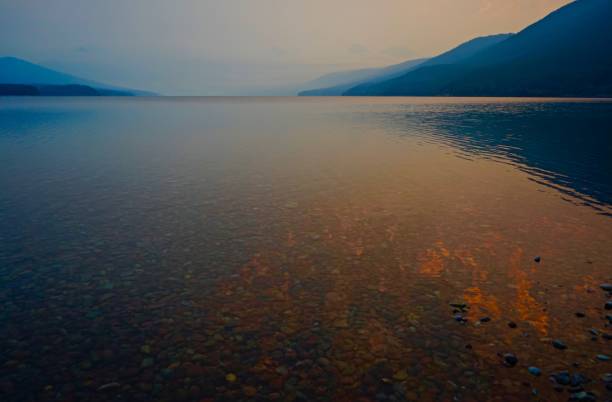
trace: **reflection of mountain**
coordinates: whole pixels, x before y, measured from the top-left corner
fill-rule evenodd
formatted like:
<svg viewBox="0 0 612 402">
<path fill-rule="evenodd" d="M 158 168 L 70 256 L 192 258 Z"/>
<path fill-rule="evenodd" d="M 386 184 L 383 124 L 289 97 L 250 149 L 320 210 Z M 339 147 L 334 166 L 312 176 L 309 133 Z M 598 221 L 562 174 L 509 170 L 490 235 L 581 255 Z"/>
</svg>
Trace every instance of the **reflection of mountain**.
<svg viewBox="0 0 612 402">
<path fill-rule="evenodd" d="M 612 214 L 612 103 L 518 103 L 514 105 L 504 104 L 503 108 L 495 104 L 476 104 L 466 111 L 466 105 L 443 105 L 439 108 L 431 108 L 411 111 L 403 120 L 395 122 L 409 128 L 411 135 L 415 132 L 424 132 L 426 139 L 446 143 L 470 155 L 478 155 L 512 164 L 528 172 L 535 180 L 578 198 L 606 214 Z"/>
</svg>

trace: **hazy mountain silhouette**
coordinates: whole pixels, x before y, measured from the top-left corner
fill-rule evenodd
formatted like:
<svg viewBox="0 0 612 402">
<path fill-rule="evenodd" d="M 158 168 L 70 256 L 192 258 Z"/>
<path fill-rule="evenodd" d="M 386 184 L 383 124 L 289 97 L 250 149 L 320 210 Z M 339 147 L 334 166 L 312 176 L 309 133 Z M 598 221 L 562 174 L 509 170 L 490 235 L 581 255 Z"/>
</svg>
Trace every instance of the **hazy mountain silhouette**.
<svg viewBox="0 0 612 402">
<path fill-rule="evenodd" d="M 420 65 L 429 59 L 423 58 L 408 61 L 384 67 L 344 71 L 327 74 L 316 79 L 304 85 L 305 88 L 310 88 L 299 92 L 299 96 L 339 96 L 349 89 L 364 82 L 377 82 L 382 81 L 400 76 Z"/>
<path fill-rule="evenodd" d="M 421 71 L 411 77 L 411 83 L 414 87 L 415 95 L 427 94 L 430 86 L 445 79 L 444 75 L 438 74 L 446 69 L 438 67 L 462 62 L 480 52 L 504 41 L 514 34 L 499 34 L 476 38 L 464 43 L 425 62 L 413 69 L 412 72 Z M 380 91 L 379 87 L 387 90 L 387 85 L 395 85 L 395 81 L 385 80 L 376 82 L 370 81 L 348 89 L 342 94 L 353 95 L 359 95 L 373 91 Z M 430 74 L 423 74 L 422 71 L 428 71 Z"/>
<path fill-rule="evenodd" d="M 55 96 L 82 95 L 107 95 L 120 96 L 143 95 L 152 95 L 152 93 L 130 89 L 117 87 L 81 78 L 54 70 L 20 59 L 13 57 L 0 57 L 0 84 L 4 84 L 0 87 L 0 95 L 10 95 L 12 91 L 20 92 L 19 88 L 13 87 L 11 89 L 10 85 L 23 85 L 35 88 L 37 95 L 51 95 Z M 32 89 L 26 90 L 32 95 Z"/>
<path fill-rule="evenodd" d="M 58 85 L 42 85 L 38 84 L 34 85 L 16 84 L 0 84 L 0 96 L 135 96 L 131 93 L 126 91 L 111 90 L 111 89 L 96 88 L 89 86 L 76 84 Z"/>
<path fill-rule="evenodd" d="M 317 85 L 322 88 L 311 90 L 306 90 L 299 93 L 300 96 L 337 96 L 342 94 L 352 88 L 359 85 L 367 86 L 395 78 L 425 66 L 454 63 L 470 57 L 479 51 L 509 38 L 512 34 L 501 34 L 476 38 L 462 44 L 440 55 L 430 59 L 423 59 L 413 60 L 379 69 L 368 69 L 334 73 L 323 76 L 318 79 L 311 82 L 310 86 Z M 330 85 L 334 80 L 342 82 L 340 84 Z"/>
<path fill-rule="evenodd" d="M 345 92 L 345 95 L 392 96 L 427 95 L 474 96 L 612 96 L 612 23 L 612 0 L 578 0 L 561 8 L 520 32 L 498 43 L 480 50 L 461 60 L 452 60 L 436 65 L 424 65 L 397 78 L 377 83 L 356 86 Z"/>
<path fill-rule="evenodd" d="M 502 42 L 512 37 L 515 34 L 509 33 L 505 33 L 480 37 L 478 37 L 463 43 L 456 47 L 450 50 L 430 59 L 419 66 L 420 67 L 424 67 L 436 65 L 459 63 L 478 53 Z"/>
<path fill-rule="evenodd" d="M 17 84 L 0 84 L 0 96 L 38 96 L 41 94 L 36 87 L 31 85 Z"/>
</svg>

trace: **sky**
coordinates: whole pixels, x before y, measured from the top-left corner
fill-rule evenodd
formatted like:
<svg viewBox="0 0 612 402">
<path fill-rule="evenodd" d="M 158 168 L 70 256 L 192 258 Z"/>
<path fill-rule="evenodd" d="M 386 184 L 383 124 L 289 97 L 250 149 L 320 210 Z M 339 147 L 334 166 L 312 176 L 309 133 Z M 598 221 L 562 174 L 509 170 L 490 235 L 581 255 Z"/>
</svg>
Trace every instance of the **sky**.
<svg viewBox="0 0 612 402">
<path fill-rule="evenodd" d="M 301 84 L 325 73 L 356 68 L 387 65 L 415 58 L 434 56 L 474 37 L 499 33 L 516 32 L 571 1 L 569 0 L 164 0 L 0 0 L 0 56 L 18 57 L 82 77 L 110 84 L 153 91 L 168 95 L 251 95 L 288 94 L 300 88 Z"/>
</svg>

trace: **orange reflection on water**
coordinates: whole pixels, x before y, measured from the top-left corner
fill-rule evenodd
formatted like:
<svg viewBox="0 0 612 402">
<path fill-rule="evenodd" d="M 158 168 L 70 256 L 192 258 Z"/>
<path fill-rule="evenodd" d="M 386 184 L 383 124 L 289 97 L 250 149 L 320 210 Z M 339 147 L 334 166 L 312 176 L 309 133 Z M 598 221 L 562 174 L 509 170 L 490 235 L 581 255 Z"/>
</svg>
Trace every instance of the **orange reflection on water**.
<svg viewBox="0 0 612 402">
<path fill-rule="evenodd" d="M 525 261 L 523 249 L 517 247 L 511 255 L 509 261 L 509 269 L 508 273 L 509 277 L 513 279 L 515 283 L 516 293 L 514 308 L 517 312 L 521 321 L 527 322 L 535 328 L 540 334 L 544 336 L 548 334 L 549 319 L 548 314 L 545 313 L 541 304 L 532 296 L 531 291 L 533 284 L 529 277 L 530 271 L 524 268 L 522 261 Z"/>
<path fill-rule="evenodd" d="M 473 286 L 465 289 L 463 296 L 465 301 L 472 309 L 472 311 L 478 310 L 484 312 L 493 319 L 499 319 L 501 316 L 501 309 L 498 301 L 496 297 L 491 295 L 483 294 L 482 289 L 477 286 Z M 477 319 L 480 317 L 474 317 Z"/>
<path fill-rule="evenodd" d="M 449 253 L 444 247 L 440 247 L 436 248 L 429 248 L 424 251 L 418 258 L 420 263 L 418 270 L 419 274 L 434 277 L 438 277 L 443 272 L 444 268 L 444 263 L 445 259 L 449 257 Z"/>
<path fill-rule="evenodd" d="M 375 396 L 381 384 L 403 384 L 418 396 L 407 400 L 447 400 L 457 391 L 448 380 L 475 376 L 486 385 L 494 377 L 510 376 L 500 395 L 520 394 L 520 371 L 507 373 L 497 353 L 515 350 L 527 359 L 539 357 L 540 343 L 528 344 L 554 332 L 554 326 L 540 294 L 543 290 L 540 282 L 554 256 L 551 238 L 563 238 L 560 233 L 549 231 L 540 238 L 532 234 L 534 222 L 542 226 L 560 227 L 553 219 L 535 219 L 527 212 L 515 229 L 496 203 L 485 203 L 491 192 L 478 186 L 467 189 L 453 187 L 450 183 L 434 201 L 449 198 L 453 192 L 472 191 L 475 204 L 489 209 L 486 222 L 477 226 L 471 225 L 478 208 L 463 205 L 442 210 L 427 204 L 421 212 L 428 219 L 402 214 L 402 193 L 386 193 L 368 187 L 357 194 L 344 195 L 349 199 L 318 199 L 311 205 L 300 201 L 301 211 L 298 215 L 292 210 L 278 219 L 287 221 L 281 231 L 266 236 L 279 238 L 258 250 L 234 277 L 220 281 L 218 291 L 207 302 L 210 310 L 216 312 L 220 328 L 235 321 L 237 330 L 251 334 L 251 347 L 259 353 L 254 370 L 259 380 L 274 390 L 283 390 L 287 381 L 297 377 L 298 384 L 313 375 L 318 381 L 312 388 L 339 401 L 352 401 Z M 470 319 L 467 324 L 457 323 L 448 304 L 455 300 L 469 306 L 463 314 Z M 547 257 L 547 263 L 535 268 L 532 255 L 535 251 L 525 246 L 524 236 Z M 499 190 L 505 197 L 514 194 L 512 187 L 526 185 L 510 181 Z M 225 349 L 241 351 L 240 341 L 226 339 Z M 316 361 L 308 374 L 295 361 Z M 471 175 L 489 174 L 473 165 L 466 165 Z M 307 353 L 316 349 L 325 359 L 318 362 Z M 518 321 L 521 329 L 509 330 L 508 321 Z M 485 400 L 489 388 L 483 387 L 480 400 Z M 306 343 L 301 357 L 295 347 Z M 522 336 L 533 332 L 540 336 L 531 338 Z M 478 322 L 487 315 L 492 321 Z M 504 400 L 523 400 L 511 396 Z"/>
</svg>

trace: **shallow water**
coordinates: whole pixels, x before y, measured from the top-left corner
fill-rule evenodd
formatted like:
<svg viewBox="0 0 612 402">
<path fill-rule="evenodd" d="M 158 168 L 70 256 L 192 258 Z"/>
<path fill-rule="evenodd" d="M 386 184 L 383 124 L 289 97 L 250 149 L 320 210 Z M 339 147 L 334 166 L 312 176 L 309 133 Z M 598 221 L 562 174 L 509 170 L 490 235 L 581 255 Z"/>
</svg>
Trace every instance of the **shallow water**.
<svg viewBox="0 0 612 402">
<path fill-rule="evenodd" d="M 598 361 L 597 354 L 612 355 L 609 337 L 612 331 L 603 306 L 609 298 L 599 284 L 612 281 L 612 102 L 586 100 L 407 98 L 377 99 L 248 98 L 0 99 L 0 399 L 9 401 L 52 400 L 64 401 L 155 400 L 215 401 L 248 400 L 413 401 L 568 400 L 571 386 L 555 386 L 548 376 L 563 370 L 582 374 L 591 381 L 579 385 L 602 400 L 612 396 L 601 376 L 612 371 L 612 362 Z M 504 365 L 505 352 L 518 356 L 516 367 Z M 553 348 L 552 339 L 565 341 L 566 351 Z M 542 376 L 530 375 L 528 366 L 540 367 Z M 465 312 L 448 303 L 466 303 Z"/>
</svg>

